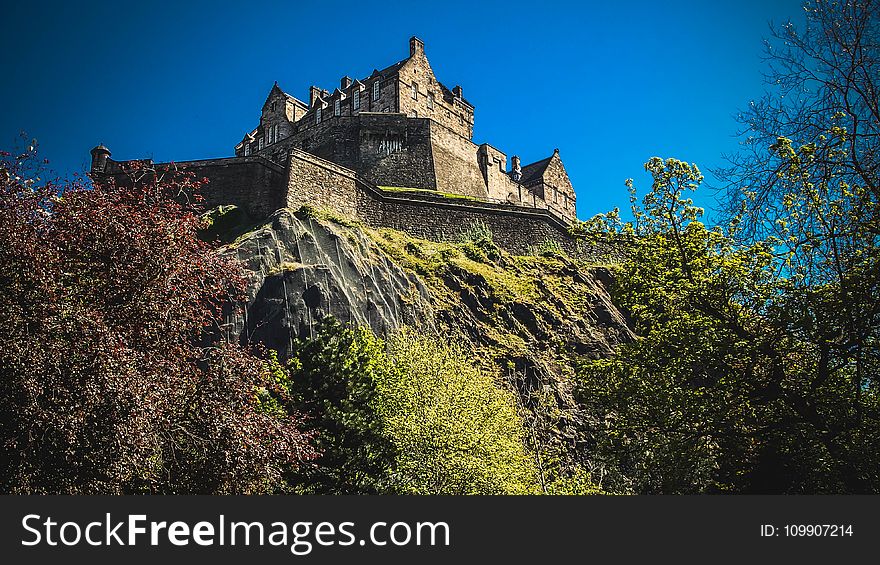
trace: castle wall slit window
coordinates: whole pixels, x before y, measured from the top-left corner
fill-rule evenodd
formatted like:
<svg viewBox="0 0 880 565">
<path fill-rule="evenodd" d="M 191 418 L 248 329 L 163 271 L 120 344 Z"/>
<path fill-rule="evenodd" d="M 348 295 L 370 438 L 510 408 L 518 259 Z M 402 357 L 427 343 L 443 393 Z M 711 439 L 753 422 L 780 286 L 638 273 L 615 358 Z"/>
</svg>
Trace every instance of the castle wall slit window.
<svg viewBox="0 0 880 565">
<path fill-rule="evenodd" d="M 411 88 L 411 97 L 413 100 L 417 100 L 418 96 L 418 84 L 415 82 L 413 82 Z"/>
<path fill-rule="evenodd" d="M 341 102 L 338 98 L 334 103 L 334 115 L 336 116 L 340 116 L 341 112 Z"/>
<path fill-rule="evenodd" d="M 434 94 L 433 92 L 429 92 L 427 96 L 427 108 L 433 110 L 434 106 Z"/>
<path fill-rule="evenodd" d="M 360 91 L 356 89 L 353 94 L 353 109 L 355 110 L 359 110 L 360 108 Z"/>
<path fill-rule="evenodd" d="M 381 81 L 377 80 L 373 83 L 372 88 L 372 100 L 376 102 L 379 98 L 380 92 L 380 82 Z"/>
<path fill-rule="evenodd" d="M 273 101 L 271 105 L 271 111 L 274 112 L 277 110 L 277 101 Z"/>
<path fill-rule="evenodd" d="M 317 107 L 316 110 L 315 117 L 316 115 L 316 124 L 320 124 L 321 120 L 321 107 Z"/>
</svg>

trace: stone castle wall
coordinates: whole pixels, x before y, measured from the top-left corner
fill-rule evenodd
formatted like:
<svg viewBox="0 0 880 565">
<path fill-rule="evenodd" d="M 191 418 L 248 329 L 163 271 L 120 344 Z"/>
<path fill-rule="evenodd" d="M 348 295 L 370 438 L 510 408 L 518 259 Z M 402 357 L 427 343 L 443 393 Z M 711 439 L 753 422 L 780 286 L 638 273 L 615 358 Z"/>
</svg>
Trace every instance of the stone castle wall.
<svg viewBox="0 0 880 565">
<path fill-rule="evenodd" d="M 599 261 L 608 260 L 611 256 L 611 250 L 591 247 L 568 235 L 568 225 L 544 208 L 530 209 L 498 203 L 458 198 L 446 198 L 428 191 L 396 193 L 381 190 L 359 179 L 354 172 L 300 150 L 292 150 L 290 156 L 290 173 L 287 206 L 295 209 L 305 205 L 328 209 L 359 220 L 374 228 L 387 227 L 405 232 L 415 237 L 442 242 L 456 242 L 466 230 L 475 224 L 482 223 L 492 231 L 494 241 L 510 253 L 527 254 L 547 243 L 555 244 L 572 256 Z"/>
<path fill-rule="evenodd" d="M 275 163 L 259 156 L 240 157 L 155 165 L 148 161 L 140 162 L 158 172 L 173 167 L 209 179 L 202 193 L 206 207 L 233 204 L 241 207 L 254 217 L 263 218 L 283 207 L 295 209 L 307 205 L 357 219 L 374 228 L 386 227 L 403 231 L 415 237 L 436 241 L 455 242 L 474 224 L 482 223 L 492 231 L 494 242 L 513 254 L 527 254 L 548 243 L 557 245 L 572 256 L 598 261 L 612 260 L 613 250 L 589 247 L 569 235 L 568 224 L 545 208 L 529 208 L 473 198 L 449 198 L 430 190 L 398 192 L 383 190 L 359 176 L 352 170 L 294 147 L 289 153 L 287 170 Z M 108 160 L 103 171 L 92 170 L 93 177 L 108 176 L 124 180 L 125 163 Z"/>
</svg>

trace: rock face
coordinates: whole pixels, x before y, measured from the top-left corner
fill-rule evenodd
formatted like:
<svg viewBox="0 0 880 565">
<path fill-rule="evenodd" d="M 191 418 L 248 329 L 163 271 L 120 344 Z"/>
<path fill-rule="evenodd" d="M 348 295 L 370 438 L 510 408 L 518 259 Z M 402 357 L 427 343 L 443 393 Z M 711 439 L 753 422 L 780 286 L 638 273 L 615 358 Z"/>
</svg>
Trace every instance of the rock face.
<svg viewBox="0 0 880 565">
<path fill-rule="evenodd" d="M 376 334 L 382 336 L 405 324 L 427 331 L 434 331 L 434 316 L 426 288 L 418 278 L 396 265 L 359 229 L 319 219 L 304 211 L 294 212 L 283 208 L 274 213 L 264 225 L 238 238 L 227 250 L 245 264 L 248 280 L 246 303 L 232 316 L 232 330 L 242 342 L 259 342 L 287 357 L 293 338 L 313 336 L 316 322 L 329 314 L 343 322 L 371 327 Z"/>
<path fill-rule="evenodd" d="M 608 357 L 616 347 L 635 338 L 624 315 L 613 305 L 609 291 L 613 278 L 610 268 L 573 261 L 558 249 L 536 250 L 531 255 L 513 256 L 494 245 L 490 230 L 456 244 L 425 241 L 391 229 L 376 230 L 311 212 L 281 209 L 258 227 L 247 232 L 226 247 L 246 265 L 249 281 L 246 301 L 232 318 L 231 331 L 243 342 L 260 342 L 287 358 L 294 338 L 313 336 L 317 320 L 328 314 L 351 324 L 369 326 L 381 337 L 406 324 L 457 345 L 470 354 L 474 364 L 496 376 L 500 384 L 515 391 L 534 446 L 550 447 L 575 459 L 589 452 L 591 439 L 582 433 L 585 416 L 571 395 L 578 359 Z"/>
</svg>

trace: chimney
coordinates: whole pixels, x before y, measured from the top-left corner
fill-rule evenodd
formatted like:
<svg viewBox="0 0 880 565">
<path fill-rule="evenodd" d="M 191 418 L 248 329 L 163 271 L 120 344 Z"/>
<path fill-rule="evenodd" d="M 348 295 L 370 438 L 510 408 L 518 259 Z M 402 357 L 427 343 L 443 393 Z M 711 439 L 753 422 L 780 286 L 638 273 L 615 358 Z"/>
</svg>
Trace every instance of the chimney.
<svg viewBox="0 0 880 565">
<path fill-rule="evenodd" d="M 344 90 L 350 87 L 352 83 L 352 79 L 348 76 L 345 76 L 341 78 L 340 85 L 340 90 Z"/>
<path fill-rule="evenodd" d="M 512 166 L 510 175 L 513 180 L 518 182 L 521 178 L 522 174 L 520 162 L 520 158 L 514 154 L 511 159 Z"/>
<path fill-rule="evenodd" d="M 311 86 L 310 89 L 309 108 L 314 107 L 315 103 L 322 93 L 321 89 L 315 86 Z"/>
<path fill-rule="evenodd" d="M 90 151 L 92 157 L 91 168 L 91 173 L 101 172 L 105 172 L 106 168 L 107 162 L 111 154 L 110 150 L 102 144 L 101 143 Z"/>
<path fill-rule="evenodd" d="M 452 89 L 454 95 L 457 99 L 461 99 L 463 98 L 462 91 L 462 87 L 458 85 Z"/>
<path fill-rule="evenodd" d="M 412 36 L 409 41 L 410 58 L 417 55 L 424 56 L 424 42 L 415 36 Z"/>
</svg>

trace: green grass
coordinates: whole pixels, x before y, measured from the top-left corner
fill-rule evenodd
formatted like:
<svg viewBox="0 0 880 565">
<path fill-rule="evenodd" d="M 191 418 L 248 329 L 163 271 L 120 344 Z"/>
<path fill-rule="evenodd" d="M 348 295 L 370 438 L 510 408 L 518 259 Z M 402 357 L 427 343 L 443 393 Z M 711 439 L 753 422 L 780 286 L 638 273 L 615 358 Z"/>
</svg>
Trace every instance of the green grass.
<svg viewBox="0 0 880 565">
<path fill-rule="evenodd" d="M 435 190 L 407 187 L 383 186 L 378 186 L 378 188 L 386 192 L 399 193 L 419 193 L 428 194 L 444 198 L 457 199 L 475 201 L 481 201 L 478 198 L 471 196 L 453 193 L 440 192 Z"/>
</svg>

